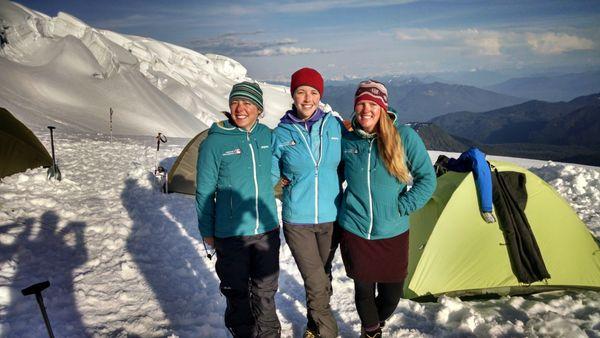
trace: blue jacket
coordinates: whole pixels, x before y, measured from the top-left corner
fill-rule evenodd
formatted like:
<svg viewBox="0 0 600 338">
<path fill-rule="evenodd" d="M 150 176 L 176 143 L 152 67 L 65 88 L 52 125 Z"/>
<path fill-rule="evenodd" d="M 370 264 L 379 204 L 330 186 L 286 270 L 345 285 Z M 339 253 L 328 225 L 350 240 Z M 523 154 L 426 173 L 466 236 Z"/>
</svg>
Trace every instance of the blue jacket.
<svg viewBox="0 0 600 338">
<path fill-rule="evenodd" d="M 279 124 L 274 130 L 272 147 L 273 151 L 272 178 L 274 184 L 283 176 L 290 180 L 290 184 L 283 188 L 282 205 L 283 203 L 282 218 L 286 223 L 295 224 L 315 224 L 327 222 L 332 222 L 336 220 L 341 196 L 341 184 L 338 174 L 338 168 L 341 158 L 341 134 L 343 127 L 342 122 L 331 114 L 319 111 L 314 114 L 323 114 L 321 118 L 312 125 L 309 132 L 304 124 L 289 118 L 293 111 L 288 111 Z"/>
<path fill-rule="evenodd" d="M 468 172 L 472 171 L 474 176 L 481 212 L 492 212 L 493 208 L 492 195 L 492 181 L 490 168 L 485 158 L 486 155 L 477 148 L 473 147 L 460 155 L 459 159 L 450 159 L 446 165 L 446 168 L 452 171 L 463 172 Z"/>
<path fill-rule="evenodd" d="M 409 229 L 409 214 L 425 205 L 433 193 L 437 183 L 435 173 L 428 154 L 422 140 L 414 130 L 407 126 L 396 126 L 404 148 L 407 165 L 413 179 L 413 184 L 410 191 L 406 185 L 390 174 L 378 152 L 377 137 L 370 137 L 360 132 L 357 123 L 353 121 L 354 131 L 344 133 L 342 150 L 343 154 L 344 174 L 347 184 L 342 203 L 338 220 L 341 227 L 350 232 L 363 238 L 371 240 L 390 238 L 403 233 Z"/>
<path fill-rule="evenodd" d="M 271 129 L 257 122 L 249 132 L 234 126 L 228 121 L 213 123 L 206 139 L 200 144 L 197 164 L 196 205 L 199 229 L 203 237 L 226 237 L 256 235 L 275 229 L 279 225 L 274 194 L 270 178 L 272 161 L 271 142 Z"/>
</svg>

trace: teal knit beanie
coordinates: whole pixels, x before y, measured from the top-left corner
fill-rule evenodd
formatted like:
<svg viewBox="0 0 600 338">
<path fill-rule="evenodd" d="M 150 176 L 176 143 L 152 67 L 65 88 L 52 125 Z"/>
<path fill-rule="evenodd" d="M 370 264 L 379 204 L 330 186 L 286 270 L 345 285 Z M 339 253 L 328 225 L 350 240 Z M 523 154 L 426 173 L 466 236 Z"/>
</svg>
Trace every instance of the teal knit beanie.
<svg viewBox="0 0 600 338">
<path fill-rule="evenodd" d="M 260 111 L 263 111 L 263 93 L 260 87 L 257 83 L 253 83 L 245 81 L 240 83 L 235 84 L 232 89 L 229 96 L 229 105 L 236 98 L 246 99 L 250 101 L 258 107 Z"/>
</svg>

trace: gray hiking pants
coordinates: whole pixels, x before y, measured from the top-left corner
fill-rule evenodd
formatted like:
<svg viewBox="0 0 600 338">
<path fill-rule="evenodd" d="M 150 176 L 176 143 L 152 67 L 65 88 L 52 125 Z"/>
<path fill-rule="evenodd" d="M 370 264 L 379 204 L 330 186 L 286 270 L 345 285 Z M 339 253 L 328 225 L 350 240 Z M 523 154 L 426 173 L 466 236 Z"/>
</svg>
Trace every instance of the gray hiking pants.
<svg viewBox="0 0 600 338">
<path fill-rule="evenodd" d="M 332 338 L 338 335 L 338 327 L 330 306 L 331 286 L 329 276 L 325 269 L 330 253 L 334 228 L 334 222 L 311 225 L 292 225 L 284 223 L 284 232 L 285 238 L 303 279 L 306 293 L 307 317 L 307 329 L 318 332 L 321 338 Z"/>
</svg>

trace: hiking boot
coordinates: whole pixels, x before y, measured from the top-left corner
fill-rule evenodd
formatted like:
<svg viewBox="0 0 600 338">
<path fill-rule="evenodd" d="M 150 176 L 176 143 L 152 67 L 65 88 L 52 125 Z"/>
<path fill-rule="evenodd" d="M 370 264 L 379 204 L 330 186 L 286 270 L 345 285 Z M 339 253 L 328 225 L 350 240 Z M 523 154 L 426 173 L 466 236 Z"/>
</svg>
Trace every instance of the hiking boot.
<svg viewBox="0 0 600 338">
<path fill-rule="evenodd" d="M 318 338 L 320 337 L 318 333 L 308 328 L 307 327 L 303 335 L 303 338 Z"/>
<path fill-rule="evenodd" d="M 382 331 L 381 327 L 377 329 L 372 331 L 364 331 L 364 328 L 362 331 L 360 338 L 382 338 Z"/>
</svg>

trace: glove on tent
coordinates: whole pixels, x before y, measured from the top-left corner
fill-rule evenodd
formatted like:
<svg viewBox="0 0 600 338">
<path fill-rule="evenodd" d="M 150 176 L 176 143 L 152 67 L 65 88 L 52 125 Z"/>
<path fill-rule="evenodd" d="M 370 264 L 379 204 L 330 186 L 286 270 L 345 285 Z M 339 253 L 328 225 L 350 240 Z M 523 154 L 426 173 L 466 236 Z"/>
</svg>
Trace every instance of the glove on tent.
<svg viewBox="0 0 600 338">
<path fill-rule="evenodd" d="M 588 229 L 568 204 L 552 187 L 529 171 L 513 164 L 498 162 L 491 162 L 499 172 L 511 171 L 524 174 L 528 198 L 524 210 L 540 250 L 546 267 L 551 277 L 531 284 L 520 283 L 514 273 L 509 256 L 504 235 L 498 223 L 486 223 L 480 215 L 474 177 L 472 173 L 448 172 L 439 177 L 436 190 L 428 203 L 421 209 L 411 215 L 408 277 L 405 281 L 405 298 L 420 300 L 425 300 L 442 295 L 459 296 L 469 296 L 523 294 L 560 289 L 585 289 L 600 290 L 600 248 Z"/>
<path fill-rule="evenodd" d="M 10 112 L 4 108 L 0 108 L 0 162 L 3 164 L 0 167 L 0 178 L 20 172 L 25 171 L 30 168 L 35 168 L 41 166 L 47 167 L 52 165 L 52 159 L 46 149 L 29 128 L 28 128 L 15 117 Z"/>
</svg>

